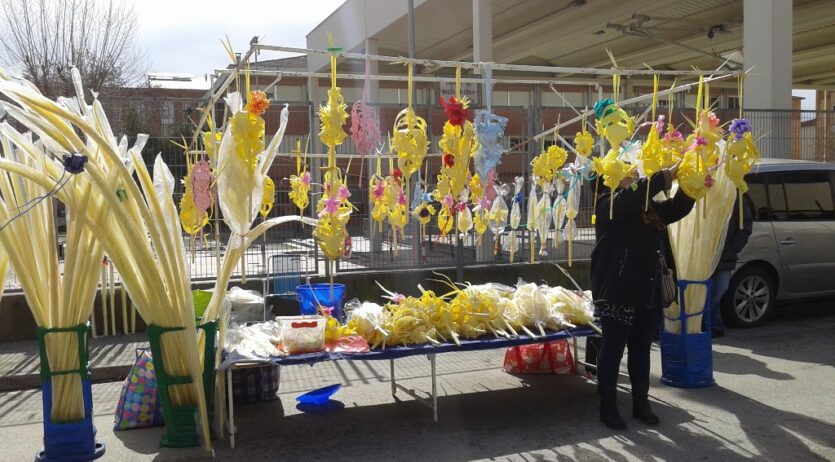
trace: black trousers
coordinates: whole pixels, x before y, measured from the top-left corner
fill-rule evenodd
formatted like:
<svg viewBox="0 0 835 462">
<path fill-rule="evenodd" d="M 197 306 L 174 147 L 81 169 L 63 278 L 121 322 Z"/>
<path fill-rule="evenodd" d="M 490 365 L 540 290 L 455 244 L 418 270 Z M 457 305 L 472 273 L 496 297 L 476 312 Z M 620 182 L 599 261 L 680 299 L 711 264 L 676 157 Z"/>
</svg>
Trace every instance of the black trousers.
<svg viewBox="0 0 835 462">
<path fill-rule="evenodd" d="M 648 394 L 650 366 L 650 350 L 654 334 L 658 324 L 658 317 L 653 309 L 635 310 L 634 322 L 631 327 L 611 318 L 602 318 L 603 337 L 597 360 L 597 374 L 598 384 L 601 390 L 614 391 L 617 384 L 619 370 L 624 351 L 628 346 L 628 356 L 627 363 L 633 396 L 644 397 Z"/>
</svg>

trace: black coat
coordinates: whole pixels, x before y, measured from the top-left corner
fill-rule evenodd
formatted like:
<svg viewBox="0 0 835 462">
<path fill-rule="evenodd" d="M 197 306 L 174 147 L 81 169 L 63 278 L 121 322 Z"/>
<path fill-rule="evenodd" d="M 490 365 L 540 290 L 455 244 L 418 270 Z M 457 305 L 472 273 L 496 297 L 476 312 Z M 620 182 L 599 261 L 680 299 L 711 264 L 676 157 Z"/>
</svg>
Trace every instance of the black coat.
<svg viewBox="0 0 835 462">
<path fill-rule="evenodd" d="M 738 260 L 738 255 L 746 245 L 751 234 L 753 224 L 752 207 L 750 203 L 750 197 L 743 195 L 743 225 L 741 230 L 739 224 L 739 200 L 735 202 L 734 208 L 730 218 L 721 256 L 715 271 L 732 271 L 735 267 Z"/>
<path fill-rule="evenodd" d="M 659 268 L 659 254 L 665 255 L 668 267 L 675 269 L 674 263 L 665 226 L 684 218 L 691 210 L 695 202 L 680 189 L 673 198 L 660 201 L 650 199 L 665 188 L 665 179 L 663 173 L 657 173 L 648 181 L 644 179 L 637 180 L 637 189 L 617 189 L 614 194 L 612 220 L 609 216 L 611 195 L 608 188 L 600 184 L 597 203 L 596 244 L 591 256 L 591 278 L 593 298 L 614 304 L 640 308 L 648 307 L 652 301 L 652 292 Z M 662 229 L 647 223 L 644 218 L 646 201 L 647 187 L 649 187 L 649 205 L 663 224 Z"/>
</svg>

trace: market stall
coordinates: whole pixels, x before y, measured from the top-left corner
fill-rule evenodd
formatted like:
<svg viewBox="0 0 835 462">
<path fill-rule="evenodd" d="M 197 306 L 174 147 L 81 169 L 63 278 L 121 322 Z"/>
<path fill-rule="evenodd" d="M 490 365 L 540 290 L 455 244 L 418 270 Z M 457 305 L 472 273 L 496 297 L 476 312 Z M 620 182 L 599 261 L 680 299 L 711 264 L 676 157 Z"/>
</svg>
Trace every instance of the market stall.
<svg viewBox="0 0 835 462">
<path fill-rule="evenodd" d="M 459 346 L 451 342 L 434 345 L 417 345 L 397 346 L 387 349 L 360 353 L 340 352 L 318 352 L 260 359 L 249 358 L 238 355 L 226 355 L 220 368 L 225 374 L 227 385 L 231 391 L 233 370 L 243 368 L 270 364 L 280 366 L 311 365 L 327 361 L 347 360 L 352 361 L 371 361 L 388 360 L 390 364 L 390 380 L 392 397 L 396 397 L 398 389 L 431 408 L 435 422 L 439 419 L 438 414 L 436 356 L 445 353 L 507 348 L 522 345 L 550 342 L 569 338 L 572 342 L 574 358 L 578 358 L 577 351 L 577 339 L 597 334 L 591 327 L 577 327 L 563 331 L 549 332 L 544 336 L 532 337 L 524 334 L 513 338 L 498 338 L 490 336 L 474 339 L 462 339 Z M 428 396 L 422 396 L 415 390 L 396 382 L 395 361 L 407 357 L 425 355 L 430 365 L 430 392 L 424 392 Z M 235 423 L 233 395 L 230 391 L 228 395 L 228 413 L 227 426 L 229 433 L 230 444 L 234 449 L 237 430 Z"/>
<path fill-rule="evenodd" d="M 712 273 L 733 203 L 746 188 L 744 176 L 759 158 L 750 125 L 741 115 L 726 128 L 712 111 L 709 83 L 737 76 L 740 95 L 745 73 L 723 69 L 683 71 L 632 70 L 619 68 L 613 58 L 609 70 L 429 60 L 345 52 L 334 45 L 324 51 L 266 45 L 255 39 L 240 60 L 226 44 L 234 68 L 214 89 L 191 141 L 181 145 L 188 164 L 178 211 L 173 199 L 176 179 L 160 155 L 149 170 L 141 153 L 146 137 L 139 136 L 134 146 L 115 136 L 99 102 L 86 99 L 79 77 L 74 74 L 77 97 L 50 100 L 25 81 L 0 73 L 0 92 L 12 102 L 3 106 L 29 133 L 5 124 L 0 129 L 0 170 L 26 183 L 2 185 L 4 199 L 23 198 L 27 210 L 16 203 L 0 204 L 0 244 L 17 274 L 30 274 L 23 287 L 39 326 L 58 333 L 42 341 L 44 384 L 54 385 L 43 404 L 60 423 L 90 414 L 85 368 L 85 325 L 96 282 L 91 272 L 78 284 L 59 277 L 57 257 L 46 251 L 55 237 L 48 231 L 22 247 L 44 262 L 36 270 L 11 235 L 29 235 L 19 229 L 41 216 L 44 230 L 51 229 L 47 197 L 61 199 L 72 213 L 66 264 L 100 261 L 105 253 L 120 272 L 124 286 L 149 328 L 167 418 L 163 446 L 211 446 L 208 416 L 214 394 L 216 414 L 223 415 L 224 383 L 213 384 L 215 365 L 224 369 L 231 387 L 231 370 L 254 362 L 222 351 L 227 323 L 221 308 L 235 267 L 246 268 L 246 249 L 271 227 L 297 221 L 310 225 L 318 250 L 329 260 L 330 297 L 334 296 L 334 264 L 351 250 L 347 225 L 354 210 L 346 174 L 337 161 L 337 148 L 350 137 L 364 156 L 378 150 L 376 174 L 370 175 L 372 217 L 380 229 L 388 225 L 394 241 L 413 217 L 422 227 L 433 220 L 442 234 L 453 238 L 461 256 L 462 235 L 509 232 L 506 250 L 513 256 L 518 249 L 515 232 L 521 228 L 530 231 L 530 262 L 546 251 L 549 233 L 567 242 L 570 262 L 581 186 L 596 177 L 613 190 L 627 177 L 648 177 L 662 169 L 679 164 L 676 187 L 698 202 L 693 212 L 670 232 L 674 253 L 693 257 L 676 259 L 679 278 L 696 283 L 665 311 L 667 319 L 662 345 L 682 345 L 684 363 L 693 344 L 708 355 L 699 384 L 712 384 L 709 335 L 701 328 L 709 287 L 698 286 Z M 448 292 L 436 294 L 418 285 L 419 296 L 406 296 L 387 291 L 385 306 L 363 302 L 342 325 L 322 302 L 316 307 L 322 316 L 289 322 L 290 327 L 319 329 L 316 348 L 289 348 L 288 331 L 278 336 L 282 349 L 267 346 L 255 363 L 289 365 L 338 360 L 390 360 L 393 395 L 399 390 L 419 398 L 418 393 L 395 382 L 395 359 L 426 354 L 432 368 L 430 403 L 437 421 L 436 354 L 448 352 L 498 348 L 572 338 L 594 333 L 593 294 L 520 282 L 516 287 L 464 284 L 461 258 L 456 282 L 447 280 Z M 505 153 L 500 142 L 507 121 L 493 113 L 489 97 L 485 108 L 475 111 L 460 90 L 465 81 L 483 83 L 486 94 L 491 94 L 494 71 L 612 76 L 612 98 L 600 98 L 591 109 L 570 108 L 578 115 L 513 146 L 510 150 L 539 141 L 542 152 L 531 161 L 531 177 L 517 176 L 510 208 L 504 198 L 511 186 L 499 182 L 496 169 Z M 299 145 L 293 153 L 278 152 L 290 114 L 282 110 L 278 130 L 268 144 L 264 115 L 271 101 L 264 91 L 250 88 L 249 59 L 269 50 L 330 56 L 330 83 L 325 104 L 318 108 L 319 140 L 327 149 L 325 169 L 308 168 Z M 337 83 L 339 59 L 407 64 L 408 104 L 396 117 L 390 137 L 382 143 L 373 108 L 362 103 L 352 108 L 353 118 Z M 217 278 L 214 291 L 197 323 L 183 233 L 194 237 L 207 227 L 220 237 L 221 218 L 230 232 L 224 252 L 216 250 Z M 446 118 L 439 143 L 433 146 L 426 120 L 414 113 L 412 83 L 419 78 L 440 82 L 444 77 L 414 77 L 414 66 L 454 69 L 455 95 L 439 99 Z M 294 204 L 302 214 L 310 204 L 312 217 L 288 216 L 266 219 L 275 202 L 275 181 L 268 175 L 275 157 L 296 159 L 296 174 L 290 179 Z M 697 87 L 694 120 L 672 121 L 672 100 L 668 100 L 667 115 L 655 116 L 659 98 Z M 620 76 L 653 76 L 653 93 L 621 100 Z M 675 386 L 691 386 L 690 367 L 670 368 L 676 361 L 663 361 L 665 377 Z M 361 346 L 327 352 L 324 342 L 345 340 Z M 696 80 L 660 90 L 659 76 Z M 431 154 L 442 158 L 439 170 L 431 174 L 422 166 Z M 559 130 L 579 122 L 583 125 L 570 144 Z M 630 103 L 653 102 L 642 114 L 629 114 Z M 226 105 L 224 121 L 212 116 L 221 97 Z M 67 342 L 73 328 L 78 349 L 56 347 Z M 483 79 L 464 78 L 462 68 L 479 71 Z M 234 444 L 234 411 L 229 401 L 228 419 Z M 94 433 L 88 425 L 85 440 L 95 449 Z M 95 458 L 101 453 L 85 449 L 79 458 Z M 67 371 L 81 377 L 51 376 Z M 552 137 L 555 145 L 546 147 L 545 138 Z"/>
</svg>

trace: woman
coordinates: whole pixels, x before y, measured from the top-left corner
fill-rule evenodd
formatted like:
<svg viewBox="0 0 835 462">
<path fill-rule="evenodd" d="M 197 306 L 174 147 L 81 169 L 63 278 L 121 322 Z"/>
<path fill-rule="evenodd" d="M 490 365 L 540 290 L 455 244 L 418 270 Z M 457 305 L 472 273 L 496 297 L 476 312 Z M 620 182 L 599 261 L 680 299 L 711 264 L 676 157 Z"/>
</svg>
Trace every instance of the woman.
<svg viewBox="0 0 835 462">
<path fill-rule="evenodd" d="M 633 398 L 633 417 L 648 425 L 658 424 L 659 420 L 651 410 L 648 399 L 650 363 L 650 347 L 661 318 L 661 296 L 660 276 L 663 267 L 675 268 L 665 226 L 686 217 L 695 202 L 680 190 L 672 199 L 652 200 L 660 191 L 669 189 L 679 169 L 677 165 L 653 175 L 650 179 L 626 178 L 613 194 L 601 183 L 597 203 L 596 244 L 591 257 L 591 280 L 597 315 L 602 321 L 603 339 L 597 362 L 598 391 L 600 395 L 600 419 L 609 429 L 624 430 L 626 426 L 618 411 L 616 400 L 616 388 L 619 369 L 625 346 L 629 349 L 628 366 Z M 612 215 L 610 219 L 610 201 L 612 201 Z M 650 199 L 647 204 L 647 187 Z"/>
</svg>

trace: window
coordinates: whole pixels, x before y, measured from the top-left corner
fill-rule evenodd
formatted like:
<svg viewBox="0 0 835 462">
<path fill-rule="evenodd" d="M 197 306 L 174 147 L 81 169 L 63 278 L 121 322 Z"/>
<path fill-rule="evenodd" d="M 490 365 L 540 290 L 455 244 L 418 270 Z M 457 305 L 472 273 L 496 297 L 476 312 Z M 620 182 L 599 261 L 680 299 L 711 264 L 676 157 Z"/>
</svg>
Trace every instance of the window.
<svg viewBox="0 0 835 462">
<path fill-rule="evenodd" d="M 753 217 L 755 221 L 770 221 L 770 211 L 768 203 L 768 195 L 766 185 L 765 176 L 760 174 L 754 174 L 745 178 L 749 188 L 746 194 L 751 201 Z"/>
<path fill-rule="evenodd" d="M 174 103 L 170 101 L 167 101 L 163 103 L 161 118 L 161 123 L 163 127 L 163 132 L 168 134 L 171 129 L 174 122 Z"/>
<path fill-rule="evenodd" d="M 820 220 L 830 220 L 835 219 L 835 210 L 833 206 L 833 198 L 828 171 L 799 171 L 782 173 L 788 208 L 788 219 L 797 221 Z"/>
<path fill-rule="evenodd" d="M 740 104 L 739 97 L 737 96 L 728 96 L 727 99 L 727 108 L 730 109 L 738 109 L 740 108 Z"/>
<path fill-rule="evenodd" d="M 769 219 L 776 221 L 784 221 L 788 219 L 788 214 L 787 209 L 785 192 L 780 173 L 771 173 L 766 175 L 768 197 L 769 201 Z"/>
</svg>

